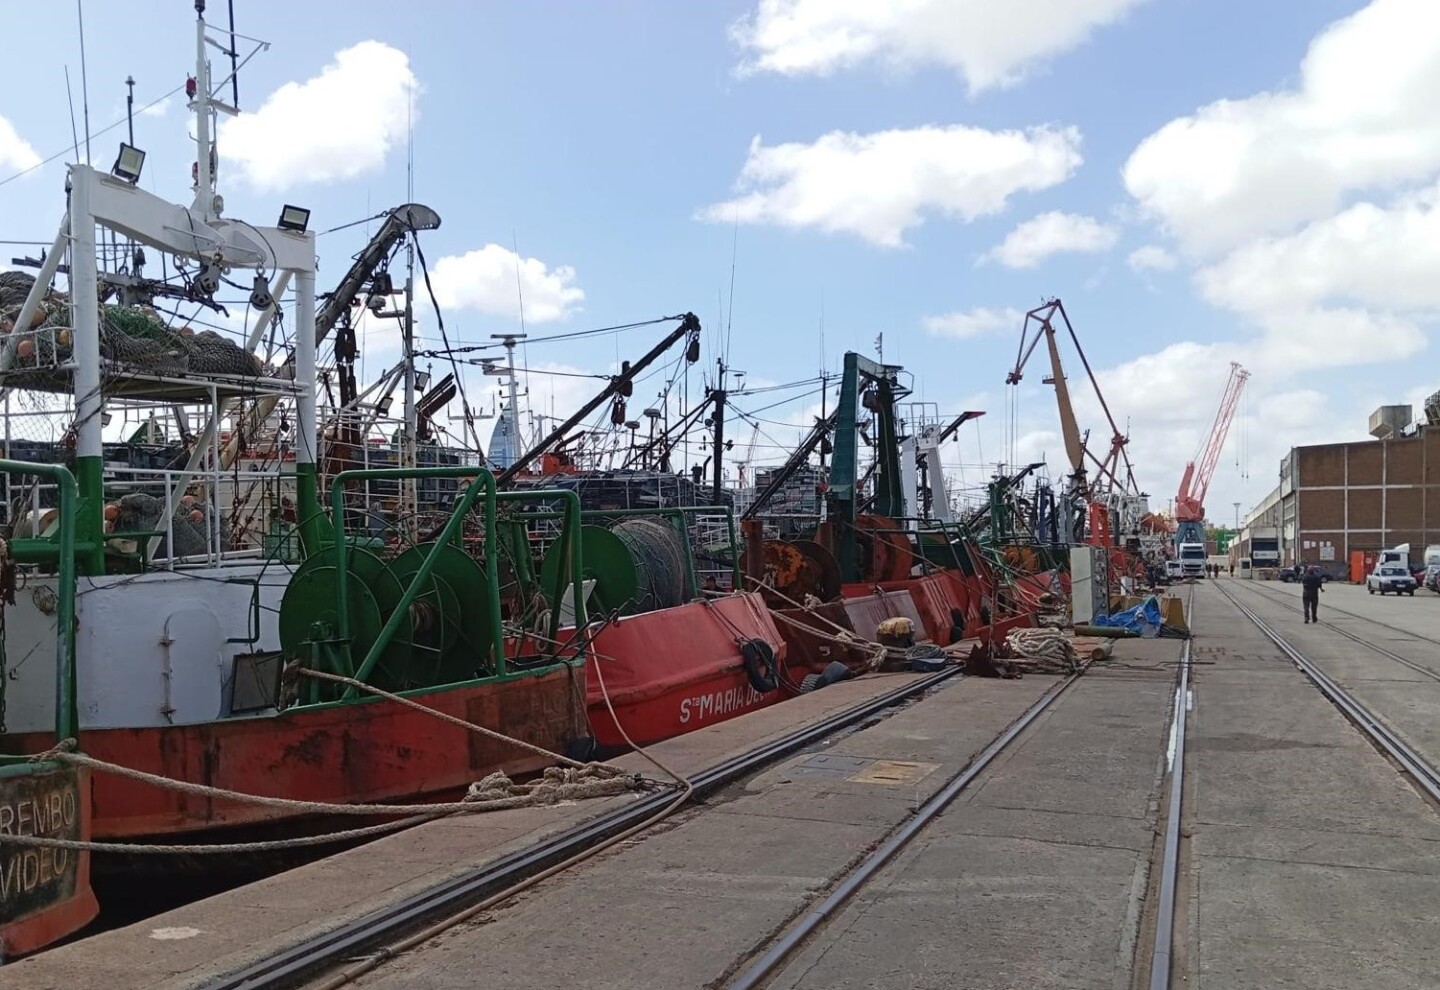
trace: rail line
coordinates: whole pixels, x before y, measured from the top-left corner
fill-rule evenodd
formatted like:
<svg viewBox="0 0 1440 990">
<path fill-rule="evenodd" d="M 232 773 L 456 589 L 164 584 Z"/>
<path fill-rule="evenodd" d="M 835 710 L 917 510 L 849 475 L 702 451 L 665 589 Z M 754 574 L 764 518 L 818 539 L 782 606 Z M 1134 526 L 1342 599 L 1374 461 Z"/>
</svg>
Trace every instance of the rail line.
<svg viewBox="0 0 1440 990">
<path fill-rule="evenodd" d="M 1380 749 L 1390 756 L 1430 799 L 1440 803 L 1440 773 L 1389 729 L 1380 719 L 1278 633 L 1252 609 L 1217 581 L 1216 588 L 1319 688 L 1324 696 L 1329 700 Z"/>
<path fill-rule="evenodd" d="M 198 990 L 283 990 L 336 965 L 371 951 L 387 956 L 384 943 L 440 917 L 448 916 L 503 892 L 661 812 L 674 798 L 674 791 L 660 791 L 576 825 L 542 841 L 470 871 L 202 985 Z M 930 691 L 960 673 L 956 667 L 915 680 L 883 695 L 838 712 L 699 773 L 691 779 L 692 797 L 704 796 L 804 748 Z"/>
<path fill-rule="evenodd" d="M 1361 646 L 1440 683 L 1440 671 L 1400 655 L 1327 620 L 1319 620 L 1319 624 Z M 1440 645 L 1440 641 L 1423 636 L 1382 621 L 1326 605 L 1328 611 L 1365 621 L 1377 626 Z M 1292 604 L 1293 597 L 1280 592 L 1271 593 L 1271 589 L 1255 587 L 1248 590 L 1260 593 L 1260 597 L 1298 613 L 1304 612 Z"/>
<path fill-rule="evenodd" d="M 879 870 L 904 848 L 974 780 L 1039 716 L 1081 677 L 1084 671 L 1070 675 L 1053 686 L 1015 722 L 992 741 L 986 749 L 944 787 L 929 799 L 888 838 L 857 864 L 824 898 L 784 932 L 760 958 L 727 986 L 727 990 L 753 990 L 767 981 L 790 955 L 875 876 Z"/>
<path fill-rule="evenodd" d="M 1393 625 L 1371 617 L 1326 604 L 1326 611 L 1347 617 L 1361 620 L 1388 628 L 1412 637 L 1440 646 L 1440 638 L 1432 637 Z M 1261 591 L 1275 600 L 1288 599 L 1286 595 L 1278 589 L 1270 587 L 1264 582 L 1251 581 L 1251 590 Z"/>
<path fill-rule="evenodd" d="M 1184 785 L 1186 727 L 1191 704 L 1191 648 L 1194 634 L 1193 589 L 1189 601 L 1187 624 L 1191 631 L 1191 638 L 1185 641 L 1179 671 L 1169 745 L 1167 749 L 1170 773 L 1170 789 L 1167 798 L 1163 848 L 1160 861 L 1161 873 L 1157 893 L 1155 930 L 1152 948 L 1149 986 L 1151 990 L 1166 990 L 1170 987 L 1176 925 L 1174 918 L 1179 868 Z"/>
<path fill-rule="evenodd" d="M 985 750 L 832 887 L 830 892 L 781 934 L 759 958 L 726 986 L 726 990 L 756 990 L 767 983 L 793 953 L 812 937 L 899 852 L 907 846 L 1045 711 L 1083 675 L 1080 671 L 1059 682 L 987 746 Z M 1151 990 L 1165 990 L 1169 985 L 1174 909 L 1179 857 L 1186 712 L 1189 706 L 1190 641 L 1183 647 L 1175 697 L 1175 709 L 1167 751 L 1170 755 L 1171 781 L 1158 898 L 1156 938 L 1152 959 Z"/>
</svg>

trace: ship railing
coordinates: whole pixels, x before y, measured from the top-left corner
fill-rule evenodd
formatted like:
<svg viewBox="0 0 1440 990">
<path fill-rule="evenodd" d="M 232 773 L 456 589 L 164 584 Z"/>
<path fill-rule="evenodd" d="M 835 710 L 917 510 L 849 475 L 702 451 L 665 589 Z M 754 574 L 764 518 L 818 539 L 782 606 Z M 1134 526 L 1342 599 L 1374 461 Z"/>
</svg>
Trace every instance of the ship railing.
<svg viewBox="0 0 1440 990">
<path fill-rule="evenodd" d="M 96 547 L 76 542 L 78 490 L 75 476 L 64 466 L 0 459 L 0 472 L 7 476 L 25 476 L 49 479 L 58 493 L 59 522 L 57 530 L 51 537 L 29 538 L 12 538 L 8 544 L 8 553 L 15 563 L 56 567 L 57 578 L 56 609 L 56 695 L 55 734 L 57 741 L 76 738 L 79 727 L 76 684 L 75 643 L 76 556 L 77 552 L 94 553 Z M 0 654 L 5 642 L 0 634 Z"/>
<path fill-rule="evenodd" d="M 126 495 L 141 494 L 155 498 L 160 510 L 153 529 L 108 529 L 104 537 L 112 549 L 123 549 L 123 545 L 112 541 L 135 541 L 134 553 L 144 569 L 218 565 L 270 555 L 277 534 L 253 529 L 257 517 L 276 518 L 294 501 L 295 475 L 275 472 L 241 471 L 192 473 L 181 470 L 121 467 L 112 464 L 105 467 L 106 503 L 115 503 Z M 42 481 L 26 485 L 20 500 L 7 502 L 7 509 L 16 514 L 10 521 L 15 530 L 25 536 L 43 536 L 64 514 L 53 512 L 61 499 L 56 485 Z M 201 522 L 178 518 L 182 546 L 177 546 L 177 517 L 185 517 L 184 494 L 176 496 L 176 480 L 182 477 L 192 490 L 200 491 L 190 512 L 201 512 Z M 164 553 L 150 554 L 149 545 L 164 539 Z M 285 560 L 294 554 L 279 554 Z M 189 552 L 176 552 L 194 546 Z"/>
</svg>

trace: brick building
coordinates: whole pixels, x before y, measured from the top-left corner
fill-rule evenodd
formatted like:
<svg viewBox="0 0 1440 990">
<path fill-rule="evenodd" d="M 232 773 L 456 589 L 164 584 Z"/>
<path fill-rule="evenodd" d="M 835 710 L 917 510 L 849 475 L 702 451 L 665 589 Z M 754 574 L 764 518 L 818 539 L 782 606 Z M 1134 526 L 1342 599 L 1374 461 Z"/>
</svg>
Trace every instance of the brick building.
<svg viewBox="0 0 1440 990">
<path fill-rule="evenodd" d="M 1341 571 L 1353 550 L 1377 550 L 1409 542 L 1417 555 L 1428 544 L 1440 544 L 1440 423 L 1410 428 L 1410 406 L 1391 407 L 1380 408 L 1371 418 L 1372 440 L 1292 448 L 1280 464 L 1280 484 L 1247 515 L 1241 536 L 1241 554 L 1251 542 L 1277 537 L 1281 565 L 1320 563 Z"/>
</svg>

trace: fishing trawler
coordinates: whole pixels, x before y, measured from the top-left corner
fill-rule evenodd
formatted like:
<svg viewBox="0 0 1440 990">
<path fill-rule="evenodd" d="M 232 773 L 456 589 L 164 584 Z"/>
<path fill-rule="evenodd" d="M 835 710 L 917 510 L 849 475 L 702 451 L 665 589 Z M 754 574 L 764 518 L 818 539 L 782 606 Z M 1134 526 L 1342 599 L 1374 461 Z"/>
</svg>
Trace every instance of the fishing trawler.
<svg viewBox="0 0 1440 990">
<path fill-rule="evenodd" d="M 998 571 L 973 534 L 950 510 L 939 449 L 964 424 L 984 414 L 975 410 L 947 418 L 903 412 L 901 402 L 910 392 L 900 382 L 902 367 L 877 363 L 852 351 L 845 355 L 836 411 L 818 422 L 784 467 L 774 473 L 741 514 L 748 544 L 761 547 L 750 558 L 750 580 L 763 587 L 790 649 L 788 665 L 804 684 L 821 681 L 837 662 L 854 671 L 873 666 L 875 653 L 853 642 L 881 642 L 877 630 L 890 620 L 906 620 L 917 643 L 945 647 L 966 639 L 1002 642 L 1010 629 L 1034 624 L 1034 605 L 1013 593 L 1015 582 Z M 767 506 L 822 445 L 835 454 L 825 482 L 825 519 L 789 528 L 788 536 L 765 539 Z M 874 465 L 862 471 L 858 455 L 866 438 L 876 451 Z M 868 437 L 861 420 L 869 412 Z"/>
<path fill-rule="evenodd" d="M 411 417 L 395 458 L 374 457 L 352 401 L 318 410 L 317 350 L 333 332 L 343 367 L 348 313 L 357 299 L 378 297 L 375 274 L 398 245 L 439 224 L 435 213 L 414 203 L 393 211 L 317 317 L 314 238 L 307 211 L 287 205 L 268 227 L 229 217 L 214 185 L 213 118 L 236 110 L 217 99 L 206 48 L 234 43 L 208 26 L 197 5 L 194 119 L 198 150 L 193 201 L 173 204 L 138 186 L 145 155 L 127 144 L 108 173 L 77 164 L 68 168 L 66 215 L 35 273 L 8 273 L 0 285 L 0 384 L 15 401 L 1 467 L 10 518 L 0 557 L 4 601 L 0 791 L 0 933 L 6 957 L 33 951 L 89 922 L 97 907 L 88 883 L 92 856 L 50 840 L 196 841 L 219 832 L 234 840 L 263 825 L 271 836 L 311 828 L 314 811 L 254 803 L 254 795 L 323 804 L 420 801 L 456 793 L 492 771 L 530 772 L 591 746 L 585 707 L 585 643 L 560 644 L 558 610 L 542 639 L 518 640 L 506 632 L 500 597 L 500 516 L 533 505 L 560 506 L 553 551 L 580 573 L 578 502 L 567 492 L 499 493 L 492 473 L 467 463 L 419 464 Z M 257 319 L 237 337 L 171 325 L 159 317 L 160 300 L 214 308 L 222 277 L 254 283 L 249 303 Z M 292 345 L 267 359 L 260 344 L 282 312 Z M 177 259 L 169 278 L 148 277 L 139 261 L 145 251 Z M 570 594 L 573 622 L 588 624 L 578 588 L 543 586 L 551 602 Z M 125 442 L 107 441 L 104 430 L 115 420 L 142 427 Z M 27 423 L 35 434 L 63 433 L 59 444 L 25 439 Z M 427 489 L 435 525 L 418 531 Z M 82 771 L 66 752 L 77 750 L 101 769 Z M 199 794 L 166 786 L 172 781 L 214 788 Z M 273 528 L 257 537 L 248 525 L 258 518 Z"/>
</svg>

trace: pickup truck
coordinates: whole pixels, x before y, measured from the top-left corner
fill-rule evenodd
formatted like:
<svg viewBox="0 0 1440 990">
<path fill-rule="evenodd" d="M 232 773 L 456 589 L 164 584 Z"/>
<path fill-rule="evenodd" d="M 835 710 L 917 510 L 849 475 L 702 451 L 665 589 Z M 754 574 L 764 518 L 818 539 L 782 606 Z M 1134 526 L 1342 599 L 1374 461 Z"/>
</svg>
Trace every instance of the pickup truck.
<svg viewBox="0 0 1440 990">
<path fill-rule="evenodd" d="M 1385 564 L 1377 567 L 1367 578 L 1366 582 L 1369 593 L 1373 595 L 1378 591 L 1382 595 L 1393 592 L 1397 594 L 1406 593 L 1413 597 L 1417 586 L 1415 579 L 1404 567 L 1397 564 Z"/>
</svg>

